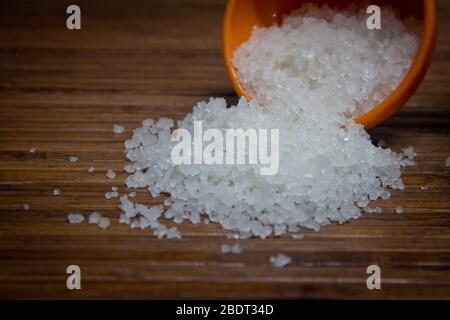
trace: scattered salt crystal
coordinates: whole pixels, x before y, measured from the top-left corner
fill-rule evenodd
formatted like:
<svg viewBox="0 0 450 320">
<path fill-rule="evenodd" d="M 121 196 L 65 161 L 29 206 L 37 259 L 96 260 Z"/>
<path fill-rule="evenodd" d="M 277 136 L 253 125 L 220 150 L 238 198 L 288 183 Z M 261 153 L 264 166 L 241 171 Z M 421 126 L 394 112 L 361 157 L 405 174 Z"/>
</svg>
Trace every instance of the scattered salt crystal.
<svg viewBox="0 0 450 320">
<path fill-rule="evenodd" d="M 77 162 L 78 161 L 78 157 L 76 156 L 72 156 L 74 155 L 70 156 L 69 155 L 68 160 L 71 162 Z"/>
<path fill-rule="evenodd" d="M 72 213 L 68 214 L 67 218 L 70 224 L 79 224 L 83 222 L 84 220 L 84 216 L 82 214 L 78 213 Z"/>
<path fill-rule="evenodd" d="M 445 166 L 449 167 L 450 165 L 450 157 L 448 157 L 445 162 Z"/>
<path fill-rule="evenodd" d="M 429 187 L 426 185 L 421 185 L 420 188 L 422 190 L 427 190 Z"/>
<path fill-rule="evenodd" d="M 292 259 L 288 256 L 284 254 L 279 254 L 275 256 L 273 256 L 270 258 L 270 262 L 276 267 L 278 268 L 282 268 L 291 263 Z"/>
<path fill-rule="evenodd" d="M 22 206 L 23 209 L 28 211 L 30 209 L 30 205 L 26 203 L 23 203 Z"/>
<path fill-rule="evenodd" d="M 125 130 L 126 129 L 122 126 L 117 124 L 114 124 L 113 128 L 113 132 L 117 134 L 123 133 Z"/>
<path fill-rule="evenodd" d="M 98 223 L 98 226 L 102 229 L 107 229 L 110 225 L 110 219 L 106 217 L 101 217 Z"/>
<path fill-rule="evenodd" d="M 130 192 L 128 195 L 129 197 L 134 198 L 136 196 L 136 192 L 132 191 L 134 192 Z"/>
<path fill-rule="evenodd" d="M 400 207 L 396 207 L 395 210 L 395 211 L 397 214 L 401 214 L 405 211 L 404 210 L 403 208 L 399 206 Z"/>
<path fill-rule="evenodd" d="M 105 198 L 108 199 L 108 200 L 119 196 L 119 194 L 116 189 L 115 191 L 113 186 L 112 191 L 108 192 L 105 193 Z"/>
<path fill-rule="evenodd" d="M 61 190 L 58 188 L 54 188 L 53 191 L 53 195 L 55 196 L 59 196 L 61 194 Z"/>
<path fill-rule="evenodd" d="M 88 172 L 91 173 L 93 173 L 95 171 L 95 167 L 92 166 L 88 168 Z"/>
<path fill-rule="evenodd" d="M 36 148 L 34 147 L 33 147 L 29 149 L 29 153 L 35 153 L 36 152 Z"/>
<path fill-rule="evenodd" d="M 415 149 L 411 146 L 408 147 L 404 149 L 403 150 L 404 154 L 407 159 L 412 161 L 413 160 L 414 160 L 417 154 L 414 150 Z"/>
<path fill-rule="evenodd" d="M 114 179 L 116 177 L 116 173 L 111 169 L 109 169 L 106 174 L 107 178 L 112 179 Z"/>
<path fill-rule="evenodd" d="M 231 246 L 225 244 L 221 246 L 221 252 L 224 254 L 232 253 L 235 254 L 240 254 L 242 251 L 240 246 L 239 243 L 237 243 Z"/>
<path fill-rule="evenodd" d="M 88 219 L 88 223 L 91 224 L 98 224 L 100 222 L 101 214 L 100 214 L 97 212 L 93 212 L 89 215 Z"/>
</svg>

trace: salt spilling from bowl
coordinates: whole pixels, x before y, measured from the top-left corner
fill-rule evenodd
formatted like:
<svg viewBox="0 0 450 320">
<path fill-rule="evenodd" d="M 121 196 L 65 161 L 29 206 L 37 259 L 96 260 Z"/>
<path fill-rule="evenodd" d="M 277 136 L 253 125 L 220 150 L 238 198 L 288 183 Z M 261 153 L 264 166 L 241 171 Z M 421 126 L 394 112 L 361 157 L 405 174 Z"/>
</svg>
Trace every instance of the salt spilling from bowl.
<svg viewBox="0 0 450 320">
<path fill-rule="evenodd" d="M 281 26 L 255 29 L 250 39 L 237 50 L 233 61 L 243 85 L 252 92 L 253 100 L 249 103 L 242 97 L 237 105 L 227 108 L 225 99 L 211 99 L 207 102 L 201 102 L 176 126 L 193 133 L 194 121 L 203 121 L 203 129 L 250 128 L 279 129 L 279 170 L 276 175 L 262 176 L 257 165 L 174 165 L 171 160 L 173 120 L 162 118 L 156 122 L 150 119 L 144 121 L 143 126 L 135 130 L 132 138 L 125 142 L 126 156 L 132 162 L 124 168 L 130 174 L 125 182 L 129 188 L 147 188 L 154 198 L 165 192 L 171 194 L 164 203 L 168 208 L 163 216 L 177 223 L 187 220 L 200 224 L 202 214 L 207 221 L 220 223 L 224 229 L 233 231 L 241 238 L 255 236 L 263 238 L 298 232 L 300 226 L 316 230 L 332 221 L 341 223 L 360 217 L 362 208 L 371 212 L 369 201 L 390 198 L 389 189 L 404 189 L 400 168 L 411 164 L 415 153 L 411 148 L 404 155 L 373 145 L 363 127 L 355 123 L 350 117 L 364 112 L 383 99 L 399 82 L 410 65 L 418 44 L 418 37 L 388 10 L 383 13 L 383 32 L 367 30 L 365 26 L 365 15 L 360 11 L 334 11 L 329 8 L 306 5 L 293 15 L 286 18 Z M 179 237 L 178 230 L 171 232 L 157 221 L 162 209 L 137 208 L 127 197 L 121 197 L 122 222 L 137 227 L 142 226 L 140 220 L 132 220 L 140 210 L 141 217 L 151 216 L 150 222 L 144 225 L 153 228 L 155 236 Z"/>
</svg>

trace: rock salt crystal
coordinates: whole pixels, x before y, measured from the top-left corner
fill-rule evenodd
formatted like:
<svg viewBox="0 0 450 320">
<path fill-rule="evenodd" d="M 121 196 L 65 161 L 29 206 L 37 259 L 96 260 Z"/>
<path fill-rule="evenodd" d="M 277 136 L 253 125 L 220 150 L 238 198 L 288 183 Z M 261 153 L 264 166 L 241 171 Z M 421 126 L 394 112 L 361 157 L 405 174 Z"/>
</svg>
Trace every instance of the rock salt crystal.
<svg viewBox="0 0 450 320">
<path fill-rule="evenodd" d="M 84 216 L 82 214 L 78 213 L 69 213 L 67 217 L 69 223 L 72 224 L 79 224 L 83 222 L 84 220 Z"/>
<path fill-rule="evenodd" d="M 292 259 L 288 256 L 284 254 L 279 254 L 275 256 L 271 256 L 270 261 L 274 267 L 279 268 L 284 268 L 284 267 L 292 262 Z"/>
</svg>

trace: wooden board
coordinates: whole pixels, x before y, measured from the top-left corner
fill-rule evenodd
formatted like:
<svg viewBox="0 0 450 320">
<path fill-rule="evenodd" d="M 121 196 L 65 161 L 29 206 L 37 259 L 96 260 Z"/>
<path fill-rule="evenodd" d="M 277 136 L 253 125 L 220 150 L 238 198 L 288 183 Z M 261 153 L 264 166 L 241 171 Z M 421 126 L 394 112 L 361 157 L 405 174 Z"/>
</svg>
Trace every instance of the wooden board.
<svg viewBox="0 0 450 320">
<path fill-rule="evenodd" d="M 366 214 L 360 219 L 341 226 L 330 225 L 318 233 L 306 231 L 304 240 L 299 241 L 286 237 L 264 240 L 254 239 L 241 241 L 242 255 L 221 255 L 220 245 L 234 243 L 218 225 L 180 225 L 182 240 L 157 240 L 148 231 L 132 230 L 118 223 L 118 199 L 106 200 L 103 194 L 116 184 L 122 194 L 127 191 L 123 183 L 126 176 L 121 170 L 124 164 L 123 142 L 144 118 L 166 116 L 181 119 L 197 101 L 212 96 L 225 96 L 230 102 L 236 99 L 226 76 L 220 50 L 220 29 L 225 2 L 208 0 L 166 1 L 113 1 L 109 0 L 77 1 L 82 10 L 82 31 L 68 31 L 65 26 L 67 1 L 24 1 L 6 0 L 0 5 L 0 298 L 354 298 L 450 298 L 450 168 L 444 166 L 445 159 L 450 155 L 450 1 L 440 1 L 440 34 L 438 48 L 431 68 L 419 91 L 401 112 L 370 132 L 375 141 L 385 138 L 389 147 L 399 150 L 412 144 L 418 152 L 417 165 L 404 170 L 405 192 L 395 192 L 391 200 L 378 203 L 385 211 L 381 214 Z M 104 231 L 92 225 L 68 225 L 66 215 L 74 211 L 86 213 L 98 211 L 113 219 L 112 226 Z M 72 264 L 80 265 L 82 272 L 82 290 L 69 291 L 66 287 L 66 267 Z M 378 263 L 382 272 L 382 290 L 367 290 L 366 267 Z M 282 252 L 290 255 L 294 262 L 282 270 L 273 268 L 269 262 L 270 256 Z M 137 202 L 156 203 L 144 190 L 138 190 Z M 111 129 L 116 122 L 126 126 L 125 134 L 114 134 Z M 104 176 L 109 167 L 120 173 L 113 182 Z M 403 215 L 392 213 L 397 206 L 405 207 Z M 70 154 L 80 158 L 75 164 L 66 160 Z M 61 196 L 52 196 L 54 186 L 62 190 Z M 22 203 L 30 203 L 30 211 L 22 210 Z M 86 172 L 89 166 L 96 166 L 95 174 Z M 32 147 L 36 148 L 35 155 L 27 152 Z M 428 190 L 421 190 L 420 185 L 429 185 Z"/>
</svg>

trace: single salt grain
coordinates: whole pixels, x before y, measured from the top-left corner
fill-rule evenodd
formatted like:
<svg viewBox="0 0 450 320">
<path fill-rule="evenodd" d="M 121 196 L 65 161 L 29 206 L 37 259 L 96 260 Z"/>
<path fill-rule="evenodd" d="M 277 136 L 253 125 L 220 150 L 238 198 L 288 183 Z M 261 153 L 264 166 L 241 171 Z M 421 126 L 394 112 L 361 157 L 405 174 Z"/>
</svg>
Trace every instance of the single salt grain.
<svg viewBox="0 0 450 320">
<path fill-rule="evenodd" d="M 33 147 L 29 149 L 29 153 L 35 153 L 36 152 L 36 148 L 34 147 Z"/>
<path fill-rule="evenodd" d="M 30 209 L 30 205 L 26 203 L 23 203 L 22 206 L 23 209 L 28 211 Z"/>
<path fill-rule="evenodd" d="M 292 259 L 288 256 L 284 254 L 279 254 L 275 256 L 271 256 L 270 261 L 273 265 L 274 266 L 278 268 L 282 268 L 291 263 Z"/>
<path fill-rule="evenodd" d="M 113 128 L 113 132 L 117 134 L 123 133 L 125 130 L 126 129 L 122 126 L 117 124 L 114 124 Z"/>
<path fill-rule="evenodd" d="M 129 197 L 134 198 L 136 196 L 136 192 L 132 191 L 134 192 L 130 192 L 128 195 Z"/>
<path fill-rule="evenodd" d="M 111 169 L 109 169 L 106 174 L 107 178 L 112 179 L 114 179 L 116 177 L 116 173 Z"/>
<path fill-rule="evenodd" d="M 71 162 L 77 162 L 78 161 L 78 157 L 76 156 L 72 156 L 74 155 L 70 156 L 69 155 L 68 160 Z"/>
<path fill-rule="evenodd" d="M 79 224 L 83 222 L 84 220 L 84 216 L 82 214 L 78 213 L 72 213 L 68 214 L 67 218 L 70 224 Z"/>
<path fill-rule="evenodd" d="M 92 166 L 88 168 L 88 172 L 91 173 L 93 173 L 95 171 L 95 167 Z"/>
<path fill-rule="evenodd" d="M 411 146 L 408 147 L 404 149 L 403 150 L 404 154 L 407 159 L 412 161 L 413 160 L 414 160 L 417 154 L 414 150 L 415 149 Z"/>
<path fill-rule="evenodd" d="M 88 219 L 88 223 L 91 224 L 97 224 L 99 223 L 101 218 L 101 214 L 100 214 L 97 212 L 93 212 L 89 215 Z"/>
<path fill-rule="evenodd" d="M 395 210 L 395 211 L 397 214 L 401 214 L 405 211 L 404 210 L 403 208 L 399 206 L 400 207 L 396 207 Z"/>
<path fill-rule="evenodd" d="M 109 200 L 118 196 L 118 193 L 113 191 L 109 192 L 106 192 L 105 194 L 105 198 Z"/>
<path fill-rule="evenodd" d="M 222 254 L 226 254 L 231 253 L 236 254 L 240 254 L 242 251 L 240 246 L 239 243 L 235 243 L 237 244 L 230 246 L 225 244 L 221 246 L 221 250 Z"/>
<path fill-rule="evenodd" d="M 107 229 L 110 225 L 110 219 L 106 217 L 101 217 L 98 223 L 98 226 L 102 229 Z"/>
<path fill-rule="evenodd" d="M 54 188 L 53 190 L 53 194 L 54 196 L 58 196 L 61 195 L 61 190 L 58 188 Z"/>
<path fill-rule="evenodd" d="M 427 190 L 429 187 L 426 185 L 421 185 L 420 188 L 422 190 Z"/>
</svg>

